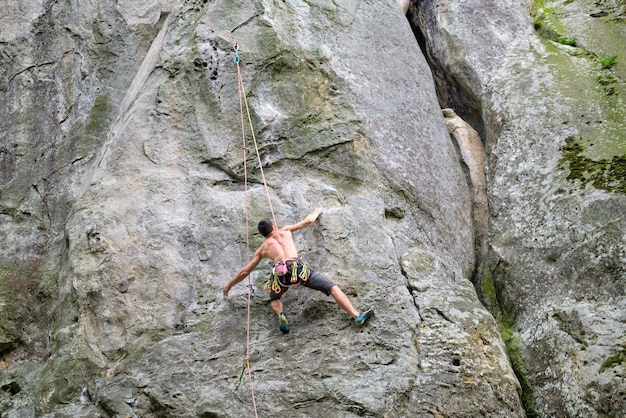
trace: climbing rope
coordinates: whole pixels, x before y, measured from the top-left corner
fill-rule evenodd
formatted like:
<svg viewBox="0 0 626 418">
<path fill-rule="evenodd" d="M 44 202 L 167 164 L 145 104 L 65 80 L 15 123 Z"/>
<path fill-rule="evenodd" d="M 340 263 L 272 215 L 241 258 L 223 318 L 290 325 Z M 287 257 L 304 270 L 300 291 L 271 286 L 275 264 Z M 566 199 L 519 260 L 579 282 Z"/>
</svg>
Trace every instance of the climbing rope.
<svg viewBox="0 0 626 418">
<path fill-rule="evenodd" d="M 238 85 L 240 104 L 240 109 L 244 153 L 244 172 L 246 169 L 246 153 L 248 149 L 245 144 L 245 132 L 243 118 L 243 110 L 244 104 L 251 134 L 261 175 L 268 204 L 272 217 L 273 224 L 277 226 L 276 220 L 267 183 L 265 176 L 258 146 L 253 126 L 243 83 L 240 66 L 240 59 L 238 46 L 236 44 L 234 48 L 236 55 L 234 61 L 237 67 Z M 246 212 L 248 208 L 246 205 Z"/>
<path fill-rule="evenodd" d="M 247 154 L 249 150 L 246 144 L 246 137 L 244 117 L 244 106 L 246 113 L 248 122 L 265 191 L 272 217 L 274 225 L 277 225 L 265 176 L 256 139 L 243 83 L 240 66 L 241 59 L 239 53 L 239 49 L 236 43 L 234 47 L 235 56 L 234 60 L 237 70 L 238 88 L 240 107 L 240 117 L 242 137 L 243 160 L 244 176 L 244 195 L 245 217 L 246 243 L 246 254 L 248 262 L 250 261 L 249 219 L 248 177 L 247 170 Z M 247 309 L 246 344 L 246 354 L 240 375 L 236 386 L 237 390 L 241 384 L 245 371 L 247 370 L 255 416 L 258 418 L 258 414 L 254 392 L 254 388 L 250 363 L 250 335 L 251 313 L 251 298 L 253 290 L 250 275 L 248 276 Z"/>
</svg>

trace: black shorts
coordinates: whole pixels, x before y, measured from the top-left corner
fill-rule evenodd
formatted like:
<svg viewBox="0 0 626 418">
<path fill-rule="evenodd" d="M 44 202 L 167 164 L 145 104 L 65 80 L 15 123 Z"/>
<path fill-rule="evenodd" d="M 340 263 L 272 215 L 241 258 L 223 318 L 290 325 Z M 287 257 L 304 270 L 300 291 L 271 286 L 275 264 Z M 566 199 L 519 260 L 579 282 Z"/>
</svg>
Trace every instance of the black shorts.
<svg viewBox="0 0 626 418">
<path fill-rule="evenodd" d="M 300 263 L 295 263 L 289 266 L 287 274 L 278 278 L 281 286 L 281 290 L 278 294 L 271 289 L 269 301 L 280 299 L 283 294 L 287 291 L 289 287 L 299 284 L 309 288 L 323 292 L 329 297 L 331 290 L 336 284 L 325 277 L 309 269 L 309 276 L 307 280 L 298 280 L 295 284 L 290 282 L 292 275 L 292 267 L 298 264 L 298 273 L 302 268 Z"/>
</svg>

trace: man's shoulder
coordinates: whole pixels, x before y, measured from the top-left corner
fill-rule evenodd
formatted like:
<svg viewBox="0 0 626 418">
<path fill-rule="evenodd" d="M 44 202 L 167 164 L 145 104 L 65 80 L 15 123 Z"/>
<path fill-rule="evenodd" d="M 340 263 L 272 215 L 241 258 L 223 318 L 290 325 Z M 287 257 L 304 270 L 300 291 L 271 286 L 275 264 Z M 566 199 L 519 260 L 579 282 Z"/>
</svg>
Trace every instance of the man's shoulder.
<svg viewBox="0 0 626 418">
<path fill-rule="evenodd" d="M 272 245 L 274 241 L 275 243 L 275 239 L 271 238 L 265 238 L 264 240 L 259 247 L 258 250 L 262 250 L 266 249 Z"/>
<path fill-rule="evenodd" d="M 257 251 L 259 251 L 262 255 L 265 254 L 274 247 L 278 245 L 279 246 L 280 246 L 279 242 L 273 237 L 267 237 L 262 243 L 258 249 Z"/>
</svg>

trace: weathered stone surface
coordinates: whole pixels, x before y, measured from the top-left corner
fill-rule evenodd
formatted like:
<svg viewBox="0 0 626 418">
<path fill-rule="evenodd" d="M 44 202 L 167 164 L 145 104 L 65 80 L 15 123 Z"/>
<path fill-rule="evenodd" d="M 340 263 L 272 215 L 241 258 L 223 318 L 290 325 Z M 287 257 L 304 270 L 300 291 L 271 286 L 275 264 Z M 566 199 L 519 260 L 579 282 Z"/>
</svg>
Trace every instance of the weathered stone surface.
<svg viewBox="0 0 626 418">
<path fill-rule="evenodd" d="M 430 71 L 396 2 L 309 1 L 151 2 L 75 2 L 43 4 L 24 17 L 23 34 L 2 43 L 2 101 L 12 105 L 0 113 L 2 140 L 2 281 L 33 286 L 34 293 L 15 288 L 2 296 L 3 316 L 9 320 L 2 353 L 0 408 L 3 416 L 91 417 L 96 416 L 253 416 L 253 405 L 246 377 L 236 390 L 246 352 L 246 313 L 245 286 L 233 290 L 234 297 L 224 299 L 220 289 L 247 259 L 244 207 L 244 157 L 248 166 L 251 246 L 260 243 L 253 224 L 270 213 L 254 153 L 243 156 L 234 45 L 239 44 L 242 73 L 272 205 L 281 224 L 296 221 L 317 205 L 325 209 L 319 221 L 296 237 L 302 254 L 314 268 L 338 282 L 358 308 L 374 307 L 378 313 L 363 329 L 353 326 L 348 316 L 323 294 L 293 288 L 283 297 L 293 332 L 283 337 L 260 289 L 269 270 L 264 265 L 252 274 L 250 361 L 259 416 L 523 416 L 518 388 L 493 317 L 481 306 L 470 282 L 474 261 L 470 192 L 438 104 Z M 16 317 L 4 308 L 10 301 L 25 310 Z M 34 262 L 29 283 L 18 273 Z M 37 307 L 39 315 L 27 315 L 30 305 Z"/>
<path fill-rule="evenodd" d="M 535 2 L 530 11 L 520 2 L 471 2 L 417 2 L 418 9 L 411 13 L 426 35 L 428 52 L 447 82 L 439 85 L 451 96 L 459 85 L 469 99 L 465 102 L 441 96 L 447 104 L 471 117 L 487 142 L 490 219 L 491 270 L 500 305 L 505 307 L 505 318 L 512 319 L 525 376 L 527 409 L 541 416 L 622 416 L 626 411 L 624 368 L 624 287 L 626 275 L 625 220 L 626 207 L 624 165 L 626 116 L 624 102 L 624 62 L 608 59 L 623 53 L 626 39 L 623 2 Z M 536 34 L 529 33 L 531 13 Z"/>
<path fill-rule="evenodd" d="M 48 4 L 36 2 L 7 2 L 0 20 L 1 59 L 0 158 L 0 410 L 3 416 L 191 416 L 239 416 L 253 413 L 246 382 L 234 391 L 244 356 L 245 301 L 238 297 L 223 301 L 219 289 L 246 259 L 243 205 L 243 170 L 233 44 L 240 44 L 243 74 L 273 205 L 281 223 L 296 220 L 318 205 L 327 209 L 317 224 L 297 237 L 306 259 L 342 286 L 359 307 L 374 306 L 379 314 L 366 328 L 354 330 L 343 312 L 322 296 L 298 288 L 284 297 L 294 332 L 281 337 L 263 296 L 253 297 L 251 361 L 259 410 L 273 416 L 439 415 L 522 416 L 516 383 L 492 318 L 481 308 L 467 280 L 476 269 L 470 194 L 440 114 L 430 75 L 401 14 L 406 2 L 245 2 L 232 7 L 223 2 L 72 2 Z M 529 412 L 544 415 L 619 416 L 624 413 L 624 237 L 624 64 L 617 56 L 624 50 L 623 2 L 551 2 L 528 10 L 520 2 L 414 2 L 410 14 L 422 28 L 424 50 L 438 66 L 434 74 L 441 104 L 451 106 L 486 137 L 492 273 L 500 303 L 512 319 L 519 351 Z M 269 214 L 257 166 L 250 153 L 250 214 L 253 222 Z M 254 286 L 260 290 L 266 270 L 253 274 Z M 260 241 L 251 225 L 253 248 Z"/>
</svg>

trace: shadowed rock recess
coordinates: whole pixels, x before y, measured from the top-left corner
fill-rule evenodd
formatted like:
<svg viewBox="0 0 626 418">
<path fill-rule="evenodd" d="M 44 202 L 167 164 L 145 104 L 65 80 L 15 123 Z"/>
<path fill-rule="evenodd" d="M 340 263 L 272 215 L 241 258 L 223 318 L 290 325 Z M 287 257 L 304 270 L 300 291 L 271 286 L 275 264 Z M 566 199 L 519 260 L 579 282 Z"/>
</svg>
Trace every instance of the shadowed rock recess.
<svg viewBox="0 0 626 418">
<path fill-rule="evenodd" d="M 355 1 L 343 0 L 202 0 L 90 1 L 6 0 L 0 18 L 0 284 L 0 417 L 432 417 L 619 416 L 626 412 L 625 192 L 624 151 L 624 4 L 619 0 L 523 3 L 510 0 Z M 293 288 L 283 297 L 292 332 L 282 335 L 262 289 L 271 267 L 264 261 L 251 275 L 249 358 L 252 383 L 246 373 L 248 289 L 241 283 L 224 299 L 221 288 L 249 260 L 246 235 L 252 251 L 262 242 L 255 223 L 271 215 L 257 157 L 243 149 L 235 44 L 271 204 L 280 225 L 297 222 L 317 206 L 325 209 L 316 223 L 294 234 L 301 255 L 316 270 L 337 282 L 359 310 L 374 308 L 377 315 L 360 328 L 330 298 L 309 289 Z M 450 135 L 440 108 L 449 108 L 456 127 L 472 134 L 473 145 L 464 149 L 457 130 Z M 253 149 L 252 136 L 246 132 L 246 148 Z"/>
</svg>

